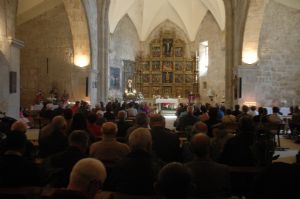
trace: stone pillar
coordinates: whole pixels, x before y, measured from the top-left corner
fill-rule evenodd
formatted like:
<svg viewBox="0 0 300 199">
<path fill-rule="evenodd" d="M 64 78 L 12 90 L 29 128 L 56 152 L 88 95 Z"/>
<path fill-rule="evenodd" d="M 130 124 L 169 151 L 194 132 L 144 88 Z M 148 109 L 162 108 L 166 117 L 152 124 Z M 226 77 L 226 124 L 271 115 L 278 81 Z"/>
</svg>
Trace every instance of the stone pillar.
<svg viewBox="0 0 300 199">
<path fill-rule="evenodd" d="M 225 97 L 226 105 L 230 107 L 237 103 L 237 99 L 235 97 L 237 90 L 237 77 L 233 74 L 237 73 L 237 68 L 242 62 L 242 54 L 243 38 L 245 26 L 246 19 L 248 11 L 249 5 L 250 0 L 242 0 L 244 1 L 236 0 L 224 0 L 225 7 L 226 13 L 226 58 L 225 75 L 226 79 L 225 84 Z"/>
<path fill-rule="evenodd" d="M 86 15 L 88 23 L 89 31 L 90 44 L 91 50 L 90 49 L 91 55 L 91 59 L 90 66 L 91 64 L 89 79 L 89 86 L 90 102 L 93 107 L 96 103 L 99 103 L 98 96 L 98 89 L 99 91 L 98 84 L 98 77 L 99 73 L 98 66 L 98 25 L 97 21 L 98 17 L 97 1 L 95 0 L 82 0 L 83 4 L 85 8 Z"/>
<path fill-rule="evenodd" d="M 98 83 L 97 87 L 99 92 L 97 97 L 99 101 L 107 102 L 108 84 L 108 70 L 109 38 L 109 33 L 108 14 L 109 10 L 110 0 L 98 0 L 98 32 L 98 49 L 99 47 L 98 56 L 98 71 L 99 69 L 98 78 Z"/>
<path fill-rule="evenodd" d="M 11 37 L 8 37 L 8 41 L 10 44 L 10 55 L 14 55 L 12 56 L 10 56 L 10 61 L 9 59 L 10 65 L 10 71 L 12 72 L 16 72 L 17 76 L 16 81 L 16 92 L 14 93 L 9 93 L 8 98 L 8 109 L 6 114 L 11 117 L 15 118 L 19 118 L 20 102 L 20 49 L 24 47 L 24 43 L 21 41 Z"/>
</svg>

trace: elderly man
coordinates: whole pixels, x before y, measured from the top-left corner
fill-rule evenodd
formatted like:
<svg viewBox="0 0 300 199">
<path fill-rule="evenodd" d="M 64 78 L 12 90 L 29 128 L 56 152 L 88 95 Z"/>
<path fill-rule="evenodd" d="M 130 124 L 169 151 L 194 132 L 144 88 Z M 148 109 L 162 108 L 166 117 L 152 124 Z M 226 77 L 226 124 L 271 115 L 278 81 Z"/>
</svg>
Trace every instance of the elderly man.
<svg viewBox="0 0 300 199">
<path fill-rule="evenodd" d="M 191 171 L 192 175 L 192 179 L 196 186 L 196 188 L 193 193 L 193 196 L 200 197 L 221 197 L 228 196 L 230 192 L 230 176 L 229 169 L 226 165 L 219 164 L 211 160 L 209 155 L 210 145 L 210 138 L 206 134 L 200 133 L 194 136 L 191 143 L 191 147 L 196 156 L 194 160 L 186 164 L 186 167 Z"/>
<path fill-rule="evenodd" d="M 31 160 L 35 158 L 35 154 L 36 152 L 34 146 L 31 141 L 29 141 L 26 137 L 25 149 L 23 153 L 23 155 L 24 157 L 29 159 Z M 21 132 L 25 134 L 27 130 L 27 126 L 21 121 L 17 121 L 13 123 L 10 129 L 10 131 L 16 131 Z"/>
<path fill-rule="evenodd" d="M 53 155 L 49 157 L 45 160 L 44 165 L 45 170 L 48 175 L 49 180 L 47 183 L 54 187 L 66 187 L 68 184 L 71 171 L 76 162 L 83 158 L 87 157 L 87 154 L 89 139 L 87 132 L 80 130 L 75 130 L 69 135 L 68 139 L 69 147 L 64 151 Z"/>
<path fill-rule="evenodd" d="M 129 147 L 125 144 L 121 143 L 116 140 L 117 128 L 116 124 L 115 124 L 111 122 L 107 122 L 103 124 L 102 128 L 103 138 L 102 140 L 92 144 L 90 147 L 90 156 L 94 157 L 100 160 L 107 166 L 112 166 L 118 161 L 125 157 L 129 152 Z"/>
<path fill-rule="evenodd" d="M 180 147 L 180 143 L 179 138 L 176 134 L 172 133 L 169 129 L 165 128 L 165 119 L 162 115 L 158 114 L 155 114 L 150 117 L 150 123 L 152 139 L 152 148 L 154 152 L 157 156 L 159 158 L 165 162 L 168 163 L 168 162 L 179 161 L 181 160 L 180 153 L 181 155 Z"/>
<path fill-rule="evenodd" d="M 188 198 L 188 196 L 193 187 L 191 178 L 192 178 L 190 173 L 189 172 L 181 163 L 174 162 L 166 165 L 160 170 L 158 177 L 158 179 L 154 186 L 155 186 L 155 190 L 157 193 L 157 195 L 165 199 L 184 199 Z"/>
<path fill-rule="evenodd" d="M 186 111 L 187 113 L 187 114 L 180 117 L 179 120 L 179 121 L 176 127 L 177 130 L 186 131 L 188 127 L 189 128 L 191 129 L 194 124 L 198 121 L 198 118 L 197 117 L 193 115 L 194 110 L 193 106 L 188 106 Z"/>
<path fill-rule="evenodd" d="M 27 160 L 23 155 L 26 143 L 26 136 L 24 132 L 16 131 L 12 131 L 7 134 L 5 145 L 6 149 L 4 153 L 0 158 L 0 187 L 11 187 L 34 186 L 39 186 L 40 180 L 38 167 L 31 161 Z"/>
<path fill-rule="evenodd" d="M 63 116 L 56 116 L 52 119 L 51 126 L 51 131 L 49 131 L 50 134 L 45 135 L 41 135 L 39 139 L 39 150 L 40 148 L 39 155 L 43 158 L 45 158 L 51 155 L 62 151 L 66 149 L 68 145 L 67 140 L 66 132 L 66 128 L 67 126 L 66 121 Z"/>
<path fill-rule="evenodd" d="M 105 180 L 107 175 L 105 167 L 102 162 L 96 159 L 90 158 L 84 158 L 77 162 L 73 168 L 70 177 L 70 181 L 66 189 L 58 190 L 49 198 L 54 199 L 64 199 L 68 198 L 87 199 L 99 198 L 99 199 L 103 198 L 100 191 Z"/>
<path fill-rule="evenodd" d="M 112 179 L 115 191 L 123 193 L 132 194 L 154 194 L 153 184 L 162 165 L 162 163 L 155 159 L 151 155 L 151 149 L 152 141 L 151 134 L 149 130 L 145 128 L 138 128 L 131 133 L 129 137 L 129 144 L 131 151 L 127 156 L 116 165 L 113 171 Z"/>
</svg>

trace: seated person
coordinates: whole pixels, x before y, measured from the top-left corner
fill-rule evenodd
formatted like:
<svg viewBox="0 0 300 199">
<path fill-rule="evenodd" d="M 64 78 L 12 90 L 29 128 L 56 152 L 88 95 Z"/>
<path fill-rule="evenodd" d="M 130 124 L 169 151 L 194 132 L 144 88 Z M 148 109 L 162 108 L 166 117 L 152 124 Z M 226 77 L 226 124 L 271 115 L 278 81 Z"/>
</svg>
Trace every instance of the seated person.
<svg viewBox="0 0 300 199">
<path fill-rule="evenodd" d="M 93 143 L 90 147 L 90 156 L 96 158 L 100 160 L 107 166 L 112 166 L 117 162 L 122 159 L 129 153 L 129 148 L 127 144 L 121 143 L 116 140 L 117 127 L 115 123 L 109 122 L 107 122 L 103 124 L 102 129 L 103 135 L 103 139 L 97 142 Z"/>
<path fill-rule="evenodd" d="M 192 181 L 196 186 L 192 193 L 192 197 L 225 197 L 230 195 L 230 175 L 229 168 L 225 165 L 217 163 L 210 159 L 209 153 L 210 149 L 210 138 L 206 134 L 200 133 L 194 136 L 191 143 L 191 147 L 193 152 L 195 153 L 196 157 L 193 161 L 189 162 L 185 165 L 190 171 L 192 175 Z"/>
<path fill-rule="evenodd" d="M 102 199 L 103 194 L 101 191 L 102 186 L 105 181 L 106 177 L 106 170 L 104 166 L 101 161 L 91 158 L 84 158 L 77 162 L 74 166 L 70 175 L 70 181 L 66 189 L 57 190 L 49 199 L 90 199 L 97 198 Z"/>
<path fill-rule="evenodd" d="M 131 194 L 140 194 L 144 195 L 149 194 L 154 194 L 153 185 L 157 178 L 157 175 L 163 163 L 151 156 L 151 151 L 152 139 L 151 134 L 149 130 L 145 128 L 138 128 L 131 133 L 129 137 L 129 144 L 131 151 L 124 160 L 119 161 L 113 170 L 112 176 L 112 180 L 115 192 Z"/>
<path fill-rule="evenodd" d="M 75 130 L 69 135 L 68 142 L 69 146 L 65 151 L 52 155 L 46 159 L 45 159 L 43 167 L 44 167 L 47 180 L 47 184 L 53 187 L 66 187 L 68 184 L 71 171 L 76 162 L 83 158 L 87 157 L 87 152 L 88 148 L 89 138 L 86 132 L 79 130 Z"/>
<path fill-rule="evenodd" d="M 158 177 L 158 179 L 154 185 L 156 193 L 161 197 L 165 199 L 184 199 L 188 198 L 188 196 L 193 187 L 193 185 L 191 179 L 191 175 L 190 173 L 182 164 L 173 162 L 166 165 L 160 170 Z"/>
<path fill-rule="evenodd" d="M 126 111 L 122 110 L 120 112 L 119 110 L 117 117 L 118 119 L 116 123 L 117 123 L 118 128 L 117 137 L 125 137 L 128 129 L 131 127 L 130 123 L 126 121 L 127 115 Z"/>
<path fill-rule="evenodd" d="M 39 170 L 37 166 L 32 162 L 25 158 L 24 158 L 23 154 L 25 149 L 26 143 L 26 135 L 22 132 L 16 131 L 12 131 L 7 134 L 5 145 L 6 150 L 3 155 L 0 156 L 0 187 L 11 187 L 34 186 L 40 186 L 40 181 Z"/>
<path fill-rule="evenodd" d="M 150 123 L 152 139 L 152 148 L 155 155 L 166 163 L 175 161 L 179 161 L 181 160 L 180 153 L 181 152 L 180 147 L 180 141 L 178 135 L 174 133 L 169 129 L 165 128 L 166 122 L 165 123 L 165 119 L 162 115 L 156 114 L 155 114 L 150 117 Z"/>
</svg>

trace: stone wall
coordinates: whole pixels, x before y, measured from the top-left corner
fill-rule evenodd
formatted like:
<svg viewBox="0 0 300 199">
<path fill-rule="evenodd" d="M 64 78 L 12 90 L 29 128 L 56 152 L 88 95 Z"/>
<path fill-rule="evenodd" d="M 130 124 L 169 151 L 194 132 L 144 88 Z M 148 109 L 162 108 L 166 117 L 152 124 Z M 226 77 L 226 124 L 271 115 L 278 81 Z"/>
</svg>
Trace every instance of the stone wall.
<svg viewBox="0 0 300 199">
<path fill-rule="evenodd" d="M 122 98 L 122 91 L 124 91 L 123 76 L 123 60 L 130 60 L 134 61 L 140 49 L 140 44 L 138 35 L 136 29 L 134 25 L 128 16 L 125 16 L 119 23 L 115 31 L 110 37 L 109 60 L 109 75 L 111 67 L 120 69 L 120 84 L 119 89 L 115 89 L 115 88 L 111 83 L 111 78 L 112 77 L 108 78 L 109 91 L 107 97 L 113 97 Z"/>
<path fill-rule="evenodd" d="M 204 41 L 208 41 L 208 51 L 209 61 L 207 75 L 200 77 L 200 92 L 201 102 L 207 102 L 216 103 L 224 102 L 225 98 L 225 32 L 220 30 L 219 26 L 210 12 L 207 12 L 207 14 L 203 20 L 199 30 L 196 37 L 194 44 L 194 48 L 198 50 L 200 43 Z M 211 102 L 208 96 L 209 88 L 211 91 L 213 95 L 214 93 L 214 98 L 213 102 Z M 204 85 L 206 81 L 206 89 Z"/>
<path fill-rule="evenodd" d="M 256 97 L 258 104 L 265 106 L 278 105 L 282 106 L 299 105 L 300 103 L 300 56 L 300 10 L 293 9 L 277 3 L 270 1 L 266 8 L 265 14 L 260 36 L 259 53 L 258 74 L 256 88 Z"/>
<path fill-rule="evenodd" d="M 15 39 L 15 26 L 17 6 L 18 0 L 0 0 L 0 111 L 6 112 L 7 115 L 11 117 L 17 118 L 19 117 L 20 95 L 20 82 L 19 78 L 20 74 L 19 70 L 20 66 L 19 60 L 20 60 L 19 54 L 19 50 L 22 46 L 22 42 Z M 16 92 L 12 93 L 9 92 L 9 74 L 10 70 L 17 73 L 16 86 Z"/>
<path fill-rule="evenodd" d="M 45 97 L 49 97 L 49 92 L 53 87 L 57 87 L 59 95 L 61 95 L 65 89 L 70 96 L 70 100 L 87 99 L 85 96 L 85 86 L 86 78 L 88 75 L 88 69 L 82 69 L 73 65 L 73 60 L 74 58 L 72 38 L 68 17 L 63 4 L 61 4 L 39 16 L 17 27 L 17 36 L 26 43 L 21 52 L 21 80 L 22 84 L 21 91 L 21 101 L 23 106 L 27 106 L 34 103 L 36 92 L 40 89 L 45 93 Z"/>
</svg>

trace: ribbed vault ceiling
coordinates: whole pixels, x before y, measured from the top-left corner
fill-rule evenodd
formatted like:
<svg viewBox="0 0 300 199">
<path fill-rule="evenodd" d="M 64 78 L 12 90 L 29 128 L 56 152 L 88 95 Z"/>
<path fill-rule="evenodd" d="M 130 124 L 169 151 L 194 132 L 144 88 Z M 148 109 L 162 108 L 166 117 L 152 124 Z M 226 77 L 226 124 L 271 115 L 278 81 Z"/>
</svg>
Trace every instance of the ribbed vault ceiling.
<svg viewBox="0 0 300 199">
<path fill-rule="evenodd" d="M 187 35 L 192 42 L 195 38 L 200 25 L 208 10 L 212 13 L 221 30 L 224 30 L 225 26 L 225 10 L 223 0 L 111 0 L 109 15 L 110 32 L 113 33 L 120 20 L 127 14 L 134 24 L 136 28 L 141 41 L 146 40 L 148 36 L 158 25 L 167 20 L 171 21 L 180 27 Z"/>
</svg>

